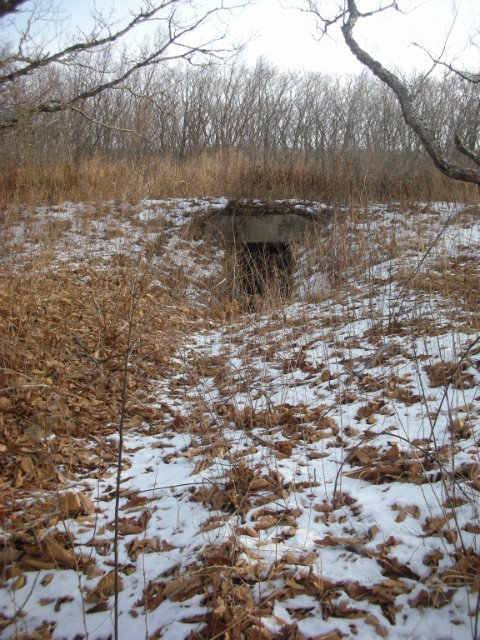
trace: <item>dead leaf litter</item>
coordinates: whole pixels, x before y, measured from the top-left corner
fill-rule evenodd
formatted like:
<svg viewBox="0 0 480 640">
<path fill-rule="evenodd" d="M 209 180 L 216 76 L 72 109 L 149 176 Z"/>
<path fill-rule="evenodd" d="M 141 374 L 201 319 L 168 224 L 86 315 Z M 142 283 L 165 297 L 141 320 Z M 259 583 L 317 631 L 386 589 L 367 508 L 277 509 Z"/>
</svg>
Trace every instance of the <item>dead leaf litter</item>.
<svg viewBox="0 0 480 640">
<path fill-rule="evenodd" d="M 195 217 L 226 206 L 226 200 L 146 201 L 118 212 L 114 203 L 4 212 L 0 222 L 6 238 L 0 299 L 1 354 L 0 385 L 0 635 L 6 638 L 108 638 L 113 629 L 116 468 L 129 310 L 133 296 L 137 296 L 128 369 L 120 501 L 117 590 L 121 636 L 192 640 L 204 638 L 326 639 L 357 638 L 465 639 L 473 636 L 479 618 L 480 560 L 478 547 L 480 479 L 478 297 L 480 227 L 477 218 L 444 203 L 433 206 L 426 235 L 447 228 L 426 259 L 415 247 L 419 213 L 379 205 L 344 220 L 358 262 L 321 277 L 314 247 L 298 251 L 289 297 L 272 309 L 243 310 L 220 292 L 228 257 L 214 238 L 200 239 L 190 226 Z M 68 221 L 52 239 L 54 221 Z"/>
</svg>

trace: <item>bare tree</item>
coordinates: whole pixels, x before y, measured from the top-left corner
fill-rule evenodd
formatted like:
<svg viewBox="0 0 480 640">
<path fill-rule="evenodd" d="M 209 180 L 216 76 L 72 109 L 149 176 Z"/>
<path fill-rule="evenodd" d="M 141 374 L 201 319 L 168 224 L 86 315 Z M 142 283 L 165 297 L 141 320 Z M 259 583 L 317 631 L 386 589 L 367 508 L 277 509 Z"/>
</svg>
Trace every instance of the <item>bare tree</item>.
<svg viewBox="0 0 480 640">
<path fill-rule="evenodd" d="M 344 6 L 332 15 L 326 15 L 324 0 L 307 0 L 307 10 L 314 14 L 319 21 L 324 36 L 333 25 L 340 25 L 342 35 L 347 45 L 356 58 L 393 91 L 400 105 L 405 122 L 417 136 L 436 167 L 446 176 L 453 179 L 480 185 L 480 169 L 471 166 L 480 167 L 480 156 L 472 146 L 467 145 L 455 128 L 451 132 L 458 153 L 466 161 L 462 163 L 451 159 L 437 139 L 435 133 L 420 114 L 416 101 L 416 95 L 399 75 L 391 71 L 366 51 L 359 43 L 354 34 L 355 28 L 359 20 L 387 10 L 400 11 L 397 0 L 385 6 L 380 3 L 377 9 L 367 12 L 360 12 L 358 0 L 344 0 Z M 479 75 L 465 71 L 457 70 L 451 65 L 446 65 L 449 71 L 457 73 L 466 82 L 478 83 Z M 434 64 L 441 63 L 432 57 Z"/>
<path fill-rule="evenodd" d="M 236 50 L 222 47 L 226 33 L 225 22 L 212 25 L 212 21 L 224 12 L 246 5 L 249 0 L 216 0 L 205 2 L 201 0 L 144 0 L 123 24 L 118 25 L 98 12 L 93 13 L 93 26 L 87 34 L 81 31 L 64 46 L 58 46 L 59 38 L 55 37 L 47 44 L 39 44 L 35 32 L 40 20 L 53 17 L 51 6 L 42 0 L 0 0 L 0 29 L 5 28 L 6 36 L 11 36 L 15 22 L 21 17 L 25 26 L 16 30 L 17 42 L 0 52 L 0 130 L 15 127 L 42 113 L 56 113 L 68 110 L 74 110 L 84 115 L 82 105 L 88 100 L 110 89 L 125 87 L 128 79 L 141 69 L 174 60 L 185 60 L 194 64 L 223 59 Z M 45 78 L 51 79 L 55 69 L 73 70 L 77 68 L 86 70 L 82 78 L 89 78 L 78 91 L 56 92 L 53 84 L 46 97 L 44 91 L 36 92 L 31 90 L 34 85 Z M 156 26 L 155 36 L 149 42 L 144 30 L 146 23 Z M 132 44 L 136 35 L 143 38 L 141 46 Z"/>
</svg>

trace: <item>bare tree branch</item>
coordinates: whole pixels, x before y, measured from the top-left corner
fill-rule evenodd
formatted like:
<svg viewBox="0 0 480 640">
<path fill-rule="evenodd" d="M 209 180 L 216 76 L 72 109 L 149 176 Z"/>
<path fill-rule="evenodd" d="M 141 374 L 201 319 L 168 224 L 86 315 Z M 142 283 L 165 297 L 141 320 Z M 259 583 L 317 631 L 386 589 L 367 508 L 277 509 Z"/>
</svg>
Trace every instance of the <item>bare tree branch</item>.
<svg viewBox="0 0 480 640">
<path fill-rule="evenodd" d="M 53 53 L 33 51 L 25 51 L 34 18 L 32 14 L 18 46 L 17 53 L 0 59 L 0 86 L 13 96 L 22 94 L 22 85 L 18 84 L 20 91 L 16 91 L 17 83 L 37 78 L 41 72 L 59 65 L 70 68 L 89 67 L 94 71 L 90 87 L 86 81 L 84 87 L 68 96 L 55 96 L 32 99 L 27 109 L 21 106 L 22 101 L 14 98 L 10 110 L 6 109 L 0 117 L 0 130 L 10 129 L 40 114 L 61 112 L 72 108 L 84 114 L 78 104 L 113 88 L 124 87 L 124 83 L 136 72 L 143 68 L 174 60 L 185 60 L 193 64 L 197 56 L 209 61 L 222 59 L 234 50 L 217 47 L 219 42 L 225 37 L 225 31 L 194 44 L 190 36 L 201 29 L 215 14 L 243 6 L 251 0 L 230 1 L 220 0 L 209 2 L 200 14 L 196 14 L 188 0 L 164 0 L 154 3 L 148 0 L 125 26 L 113 31 L 107 20 L 98 14 L 96 18 L 96 27 L 90 36 Z M 134 56 L 124 54 L 122 64 L 114 47 L 140 26 L 156 20 L 162 28 L 163 34 L 158 41 L 149 47 L 145 47 Z M 97 56 L 104 55 L 106 51 L 110 52 L 108 63 L 101 71 Z M 178 11 L 185 5 L 191 10 L 183 17 Z M 106 29 L 107 35 L 100 36 Z M 90 56 L 90 60 L 85 60 L 85 56 Z M 99 73 L 104 77 L 99 80 Z"/>
<path fill-rule="evenodd" d="M 15 57 L 11 60 L 26 63 L 24 66 L 0 77 L 0 84 L 24 76 L 41 67 L 47 66 L 52 63 L 61 61 L 78 52 L 87 51 L 101 47 L 116 41 L 131 31 L 138 25 L 150 20 L 154 16 L 167 7 L 179 1 L 177 0 L 168 0 L 156 6 L 147 12 L 141 12 L 134 17 L 124 28 L 113 33 L 106 37 L 76 43 L 57 52 L 51 55 L 46 55 L 37 59 L 23 58 L 17 58 Z"/>
<path fill-rule="evenodd" d="M 467 157 L 471 160 L 478 166 L 480 166 L 480 155 L 479 155 L 467 147 L 461 140 L 457 133 L 454 138 L 456 147 L 457 147 L 458 151 Z"/>
<path fill-rule="evenodd" d="M 453 179 L 480 185 L 480 171 L 459 165 L 448 160 L 440 147 L 436 142 L 434 136 L 420 116 L 414 106 L 412 97 L 406 85 L 400 80 L 398 76 L 391 72 L 364 50 L 358 43 L 353 34 L 358 18 L 363 16 L 358 9 L 356 0 L 346 0 L 348 9 L 344 23 L 341 29 L 346 43 L 351 51 L 360 62 L 371 70 L 379 79 L 393 90 L 399 102 L 403 116 L 407 124 L 419 138 L 435 166 L 446 176 Z M 475 155 L 465 149 L 462 153 L 473 160 Z"/>
<path fill-rule="evenodd" d="M 412 43 L 418 48 L 426 54 L 430 59 L 432 63 L 432 68 L 440 66 L 455 74 L 464 80 L 475 84 L 480 83 L 480 73 L 473 73 L 466 70 L 459 69 L 443 59 L 457 19 L 457 14 L 456 11 L 449 30 L 444 41 L 440 54 L 434 55 L 425 47 L 419 43 Z"/>
<path fill-rule="evenodd" d="M 97 119 L 89 115 L 79 108 L 73 105 L 68 108 L 73 111 L 79 114 L 84 118 L 94 124 L 100 125 L 103 128 L 111 129 L 111 130 L 124 133 L 128 133 L 136 136 L 148 142 L 150 142 L 149 138 L 139 132 L 129 128 L 116 126 Z"/>
<path fill-rule="evenodd" d="M 413 43 L 421 50 L 428 55 L 434 65 L 441 66 L 463 79 L 471 83 L 477 84 L 480 83 L 480 73 L 475 73 L 460 69 L 442 60 L 440 56 L 433 56 L 433 54 L 424 47 L 417 43 Z"/>
<path fill-rule="evenodd" d="M 329 29 L 333 26 L 337 24 L 345 18 L 346 12 L 348 10 L 339 11 L 331 17 L 327 17 L 319 13 L 316 0 L 307 0 L 306 4 L 308 9 L 299 8 L 300 11 L 314 14 L 319 20 L 321 25 L 319 39 L 321 39 L 328 34 Z"/>
</svg>

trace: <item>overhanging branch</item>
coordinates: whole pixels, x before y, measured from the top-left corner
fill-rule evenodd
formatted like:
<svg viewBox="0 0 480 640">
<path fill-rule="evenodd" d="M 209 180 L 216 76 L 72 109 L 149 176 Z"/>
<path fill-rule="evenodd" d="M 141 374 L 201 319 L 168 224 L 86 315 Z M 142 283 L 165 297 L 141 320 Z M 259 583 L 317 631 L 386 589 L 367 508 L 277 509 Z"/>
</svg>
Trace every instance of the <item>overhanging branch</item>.
<svg viewBox="0 0 480 640">
<path fill-rule="evenodd" d="M 371 70 L 373 74 L 393 90 L 399 102 L 403 116 L 407 124 L 417 135 L 434 164 L 443 174 L 450 178 L 461 181 L 474 183 L 480 186 L 480 170 L 461 166 L 448 160 L 435 140 L 433 135 L 414 107 L 410 92 L 403 82 L 394 74 L 388 70 L 378 61 L 365 51 L 358 43 L 353 35 L 353 31 L 358 19 L 361 15 L 357 7 L 356 0 L 347 0 L 348 13 L 341 29 L 345 42 L 357 59 Z M 462 152 L 471 159 L 475 159 L 469 153 Z"/>
<path fill-rule="evenodd" d="M 51 55 L 40 56 L 36 59 L 22 58 L 12 57 L 12 62 L 18 61 L 25 62 L 25 66 L 16 69 L 0 77 L 0 84 L 11 81 L 31 73 L 35 70 L 55 62 L 59 62 L 81 52 L 90 51 L 115 42 L 130 32 L 138 25 L 150 20 L 161 11 L 178 1 L 179 0 L 168 0 L 156 5 L 149 11 L 139 13 L 123 28 L 103 38 L 94 38 L 88 41 L 78 42 Z"/>
<path fill-rule="evenodd" d="M 116 71 L 103 71 L 103 78 L 67 97 L 52 96 L 47 99 L 33 99 L 28 109 L 21 108 L 18 99 L 15 103 L 18 112 L 5 114 L 0 121 L 0 130 L 10 129 L 40 114 L 62 112 L 70 109 L 78 110 L 78 104 L 111 89 L 118 88 L 125 88 L 125 82 L 136 72 L 143 68 L 174 60 L 184 60 L 193 63 L 197 55 L 210 58 L 220 57 L 224 59 L 233 50 L 221 49 L 216 44 L 224 38 L 223 32 L 196 44 L 188 43 L 189 36 L 203 26 L 214 14 L 243 6 L 251 0 L 241 0 L 237 3 L 228 4 L 221 0 L 206 8 L 201 14 L 182 20 L 176 10 L 185 0 L 165 0 L 156 3 L 148 2 L 143 10 L 135 15 L 126 26 L 102 38 L 94 37 L 74 44 L 52 54 L 29 55 L 21 53 L 21 46 L 18 53 L 6 58 L 0 63 L 5 69 L 5 73 L 0 76 L 0 84 L 8 91 L 10 86 L 17 87 L 16 82 L 59 64 L 74 67 L 85 67 L 85 61 L 81 59 L 81 54 L 94 55 L 104 53 L 106 47 L 112 46 L 141 24 L 153 20 L 161 20 L 166 34 L 161 43 L 155 45 L 148 51 L 141 53 L 120 68 L 120 63 Z M 92 70 L 99 71 L 94 62 L 89 62 Z M 108 25 L 97 22 L 97 27 L 108 28 Z"/>
</svg>

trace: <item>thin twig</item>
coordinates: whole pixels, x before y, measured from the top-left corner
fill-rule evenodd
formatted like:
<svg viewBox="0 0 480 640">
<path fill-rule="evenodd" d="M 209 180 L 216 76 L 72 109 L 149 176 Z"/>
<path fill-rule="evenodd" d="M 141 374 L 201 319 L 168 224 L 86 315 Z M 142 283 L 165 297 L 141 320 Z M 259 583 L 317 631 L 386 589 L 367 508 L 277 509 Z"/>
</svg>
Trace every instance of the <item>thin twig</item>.
<svg viewBox="0 0 480 640">
<path fill-rule="evenodd" d="M 115 640 L 119 640 L 119 531 L 120 488 L 121 481 L 123 456 L 123 444 L 124 428 L 126 413 L 128 378 L 128 368 L 131 352 L 135 309 L 136 287 L 137 282 L 135 282 L 131 293 L 128 323 L 127 341 L 124 359 L 124 369 L 122 378 L 121 401 L 121 408 L 118 433 L 119 437 L 117 464 L 114 519 L 114 634 Z"/>
</svg>

